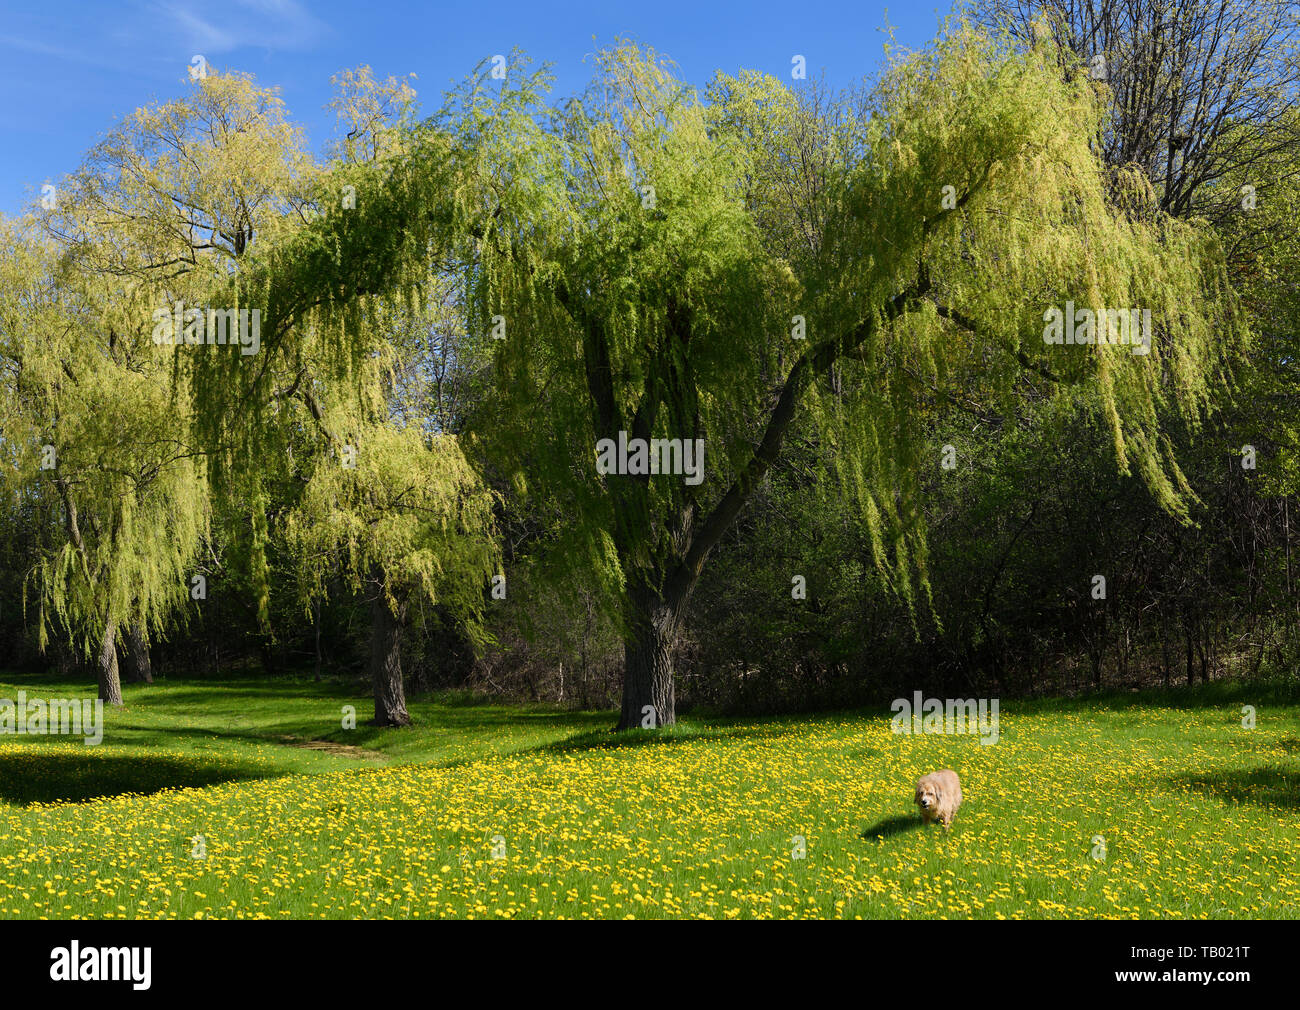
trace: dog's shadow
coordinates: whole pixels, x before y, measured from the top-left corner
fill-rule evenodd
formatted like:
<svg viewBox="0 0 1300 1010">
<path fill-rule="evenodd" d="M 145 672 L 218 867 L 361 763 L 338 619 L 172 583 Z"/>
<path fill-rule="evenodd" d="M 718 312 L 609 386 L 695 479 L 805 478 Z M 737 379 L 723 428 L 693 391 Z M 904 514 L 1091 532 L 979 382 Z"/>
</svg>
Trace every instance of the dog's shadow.
<svg viewBox="0 0 1300 1010">
<path fill-rule="evenodd" d="M 867 841 L 888 838 L 909 831 L 921 828 L 923 824 L 919 817 L 915 816 L 898 815 L 884 819 L 864 831 L 860 837 Z"/>
</svg>

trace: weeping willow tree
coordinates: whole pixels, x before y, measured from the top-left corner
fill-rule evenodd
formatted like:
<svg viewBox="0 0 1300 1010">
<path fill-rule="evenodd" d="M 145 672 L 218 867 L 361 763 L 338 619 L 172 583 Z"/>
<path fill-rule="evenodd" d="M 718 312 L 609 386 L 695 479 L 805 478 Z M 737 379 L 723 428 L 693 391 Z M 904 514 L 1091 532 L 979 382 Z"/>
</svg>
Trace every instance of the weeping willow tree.
<svg viewBox="0 0 1300 1010">
<path fill-rule="evenodd" d="M 569 517 L 559 545 L 608 585 L 627 640 L 621 727 L 670 724 L 675 718 L 673 647 L 704 563 L 770 470 L 795 422 L 818 433 L 830 478 L 858 502 L 881 569 L 913 607 L 926 596 L 927 574 L 918 474 L 923 465 L 922 404 L 934 395 L 977 394 L 1007 409 L 1026 396 L 1071 397 L 1095 406 L 1121 472 L 1138 472 L 1163 506 L 1184 516 L 1190 493 L 1160 422 L 1172 415 L 1195 427 L 1244 332 L 1211 231 L 1160 215 L 1146 179 L 1132 171 L 1112 188 L 1091 145 L 1105 104 L 1086 74 L 1062 75 L 1057 50 L 1018 53 L 959 24 L 923 53 L 897 54 L 867 98 L 817 103 L 762 74 L 719 79 L 704 98 L 675 79 L 666 59 L 624 43 L 602 53 L 591 89 L 559 107 L 546 104 L 547 77 L 514 56 L 504 83 L 479 73 L 427 123 L 399 122 L 373 157 L 339 162 L 322 185 L 321 217 L 239 277 L 239 299 L 262 306 L 269 321 L 258 369 L 230 357 L 202 355 L 194 383 L 214 445 L 232 389 L 260 420 L 224 440 L 231 463 L 257 458 L 256 444 L 276 424 L 275 370 L 294 381 L 306 366 L 338 396 L 357 385 L 384 338 L 371 322 L 376 297 L 416 307 L 431 273 L 458 277 L 470 332 L 494 351 L 498 381 L 482 440 L 519 489 Z M 354 204 L 330 203 L 340 184 L 356 195 Z"/>
<path fill-rule="evenodd" d="M 115 643 L 121 630 L 140 637 L 157 631 L 188 601 L 197 552 L 208 534 L 213 497 L 248 517 L 240 544 L 264 622 L 267 612 L 268 485 L 274 481 L 311 481 L 304 464 L 327 459 L 319 404 L 351 403 L 350 418 L 376 402 L 390 337 L 357 289 L 319 291 L 334 278 L 312 259 L 316 252 L 337 263 L 337 250 L 321 244 L 307 224 L 352 201 L 339 199 L 341 185 L 307 157 L 275 91 L 258 87 L 248 75 L 212 73 L 177 100 L 136 110 L 91 151 L 78 173 L 60 183 L 55 200 L 24 222 L 5 225 L 3 316 L 5 484 L 45 516 L 46 552 L 35 561 L 29 582 L 38 589 L 42 645 L 51 631 L 67 634 L 98 656 L 101 695 L 120 703 Z M 400 461 L 453 468 L 446 476 L 423 481 L 412 509 L 436 513 L 430 494 L 448 488 L 447 509 L 473 512 L 462 499 L 464 457 L 442 444 Z M 343 104 L 369 127 L 408 104 L 408 92 L 364 75 L 346 81 Z M 371 147 L 366 158 L 342 158 L 339 175 L 368 177 L 367 164 L 392 151 Z M 337 338 L 344 326 L 367 337 L 348 343 Z M 392 583 L 409 573 L 397 558 Z"/>
<path fill-rule="evenodd" d="M 10 363 L 4 437 L 19 462 L 6 475 L 22 494 L 51 502 L 45 511 L 48 551 L 36 562 L 28 582 L 39 590 L 41 645 L 54 627 L 97 655 L 101 698 L 121 703 L 115 644 L 124 631 L 133 656 L 147 655 L 147 641 L 189 604 L 196 562 L 210 529 L 209 453 L 195 424 L 192 355 L 204 352 L 244 357 L 255 334 L 228 296 L 254 238 L 271 245 L 301 225 L 312 168 L 274 93 L 258 88 L 246 76 L 218 74 L 196 82 L 185 98 L 137 110 L 124 118 L 26 221 L 13 225 L 15 246 L 7 260 L 5 354 Z M 214 346 L 199 322 L 218 319 L 225 340 Z M 266 529 L 256 509 L 252 518 L 254 560 L 261 554 L 256 531 Z M 226 403 L 225 426 L 229 431 L 240 407 Z"/>
<path fill-rule="evenodd" d="M 371 665 L 377 725 L 409 724 L 400 660 L 401 633 L 410 607 L 424 601 L 445 608 L 476 638 L 488 579 L 497 569 L 491 497 L 452 435 L 423 424 L 395 387 L 441 280 L 436 259 L 446 216 L 426 212 L 445 173 L 412 163 L 413 152 L 439 142 L 415 123 L 415 90 L 393 77 L 380 82 L 364 67 L 338 76 L 337 110 L 343 135 L 327 165 L 308 164 L 299 152 L 297 134 L 284 126 L 277 99 L 242 76 L 220 77 L 187 102 L 177 118 L 208 105 L 208 90 L 236 95 L 238 116 L 225 115 L 212 165 L 246 191 L 246 215 L 206 231 L 240 237 L 236 255 L 225 271 L 211 278 L 208 298 L 258 315 L 261 324 L 255 349 L 248 355 L 208 344 L 184 347 L 176 362 L 217 494 L 249 505 L 253 533 L 248 572 L 267 600 L 264 543 L 281 534 L 298 563 L 298 589 L 307 604 L 327 592 L 327 574 L 339 573 L 366 598 L 371 614 Z M 271 485 L 290 500 L 283 516 L 268 515 Z M 249 151 L 248 134 L 262 139 Z"/>
<path fill-rule="evenodd" d="M 1225 281 L 1221 253 L 1207 229 L 1159 216 L 1142 177 L 1128 178 L 1123 208 L 1109 199 L 1105 172 L 1090 144 L 1104 106 L 1085 73 L 1063 81 L 1054 50 L 1017 54 L 960 25 L 922 53 L 896 54 L 867 102 L 832 101 L 811 109 L 806 97 L 761 74 L 719 79 L 703 101 L 656 54 L 623 44 L 601 54 L 599 79 L 580 100 L 545 110 L 536 77 L 469 92 L 447 128 L 460 163 L 455 202 L 473 330 L 496 337 L 500 407 L 488 436 L 530 486 L 562 499 L 572 518 L 570 545 L 616 574 L 627 645 L 621 728 L 674 721 L 673 647 L 694 587 L 708 557 L 778 457 L 795 419 L 819 432 L 828 472 L 859 503 L 880 567 L 909 603 L 923 597 L 927 580 L 918 473 L 926 465 L 920 406 L 928 394 L 978 391 L 1006 408 L 1028 392 L 1095 403 L 1122 472 L 1137 471 L 1164 507 L 1183 514 L 1190 493 L 1159 422 L 1173 412 L 1195 425 L 1243 332 Z M 705 449 L 698 474 L 670 472 L 676 440 Z M 609 445 L 620 445 L 619 467 L 600 464 Z M 1120 331 L 1137 309 L 1139 329 Z"/>
<path fill-rule="evenodd" d="M 371 617 L 370 668 L 377 726 L 403 726 L 411 722 L 406 706 L 400 651 L 402 630 L 412 605 L 422 602 L 447 607 L 471 635 L 480 637 L 485 585 L 498 567 L 492 531 L 492 496 L 465 457 L 453 435 L 428 435 L 415 428 L 382 423 L 356 426 L 358 445 L 341 444 L 335 465 L 316 465 L 299 503 L 285 520 L 286 539 L 298 559 L 303 596 L 308 602 L 326 593 L 329 576 L 340 572 L 367 601 Z"/>
<path fill-rule="evenodd" d="M 205 469 L 194 448 L 185 408 L 178 409 L 170 356 L 151 343 L 149 308 L 138 286 L 108 288 L 80 259 L 46 237 L 31 221 L 10 222 L 0 229 L 0 442 L 4 455 L 0 493 L 43 519 L 25 581 L 36 604 L 40 647 L 45 649 L 52 631 L 66 638 L 96 662 L 99 698 L 115 706 L 122 703 L 116 645 L 123 630 L 140 642 L 163 629 L 187 599 L 187 575 L 209 525 Z"/>
</svg>

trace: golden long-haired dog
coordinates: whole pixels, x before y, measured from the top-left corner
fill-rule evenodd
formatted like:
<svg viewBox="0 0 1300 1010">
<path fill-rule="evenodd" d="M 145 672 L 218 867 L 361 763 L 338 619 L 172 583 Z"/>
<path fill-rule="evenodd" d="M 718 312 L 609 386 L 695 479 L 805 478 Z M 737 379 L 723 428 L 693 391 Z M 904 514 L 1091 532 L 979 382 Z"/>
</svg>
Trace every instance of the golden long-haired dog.
<svg viewBox="0 0 1300 1010">
<path fill-rule="evenodd" d="M 949 827 L 962 802 L 962 793 L 959 779 L 956 773 L 949 769 L 945 769 L 924 775 L 916 782 L 915 801 L 920 808 L 923 824 L 927 825 L 933 820 L 938 820 L 945 830 Z"/>
</svg>

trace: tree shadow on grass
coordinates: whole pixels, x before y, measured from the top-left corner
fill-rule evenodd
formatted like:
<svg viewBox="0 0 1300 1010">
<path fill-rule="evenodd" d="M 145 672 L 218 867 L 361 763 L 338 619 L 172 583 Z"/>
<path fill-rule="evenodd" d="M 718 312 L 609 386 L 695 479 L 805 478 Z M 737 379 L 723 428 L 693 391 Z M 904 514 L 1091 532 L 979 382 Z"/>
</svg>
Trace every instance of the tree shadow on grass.
<svg viewBox="0 0 1300 1010">
<path fill-rule="evenodd" d="M 715 727 L 680 725 L 666 730 L 634 730 L 618 731 L 602 729 L 588 731 L 533 749 L 559 753 L 595 750 L 621 750 L 646 746 L 663 747 L 679 746 L 686 743 L 757 738 L 774 738 L 789 734 L 790 729 L 774 730 L 769 727 L 755 726 Z"/>
<path fill-rule="evenodd" d="M 615 731 L 607 728 L 580 732 L 560 740 L 515 750 L 511 755 L 581 753 L 595 751 L 624 751 L 645 747 L 668 748 L 696 742 L 748 739 L 772 739 L 793 732 L 792 728 L 775 731 L 759 726 L 710 727 L 679 724 L 671 729 Z M 482 757 L 473 757 L 438 763 L 439 768 L 454 768 L 480 761 Z"/>
<path fill-rule="evenodd" d="M 863 832 L 860 837 L 869 841 L 892 837 L 922 827 L 922 823 L 919 817 L 912 815 L 898 815 L 883 819 Z"/>
<path fill-rule="evenodd" d="M 1165 780 L 1172 786 L 1190 789 L 1224 801 L 1264 806 L 1274 806 L 1300 809 L 1300 771 L 1274 766 L 1265 766 L 1249 770 L 1221 770 L 1176 776 Z"/>
<path fill-rule="evenodd" d="M 32 745 L 15 752 L 0 754 L 0 801 L 22 806 L 48 802 L 76 802 L 125 794 L 151 794 L 166 788 L 202 787 L 227 782 L 267 777 L 265 769 L 253 769 L 230 763 L 161 756 L 111 754 L 95 752 L 89 747 L 85 756 L 50 751 L 38 745 Z"/>
</svg>

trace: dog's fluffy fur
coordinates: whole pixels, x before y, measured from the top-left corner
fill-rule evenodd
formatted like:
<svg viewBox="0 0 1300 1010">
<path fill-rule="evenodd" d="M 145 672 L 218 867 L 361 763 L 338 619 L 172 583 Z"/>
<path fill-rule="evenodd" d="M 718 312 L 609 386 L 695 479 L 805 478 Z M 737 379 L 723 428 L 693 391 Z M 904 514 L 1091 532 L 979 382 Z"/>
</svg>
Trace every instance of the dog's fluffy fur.
<svg viewBox="0 0 1300 1010">
<path fill-rule="evenodd" d="M 949 827 L 962 802 L 962 793 L 959 779 L 956 773 L 949 769 L 945 769 L 924 775 L 916 782 L 915 801 L 920 808 L 923 824 L 928 824 L 933 820 L 938 820 L 945 830 Z"/>
</svg>

